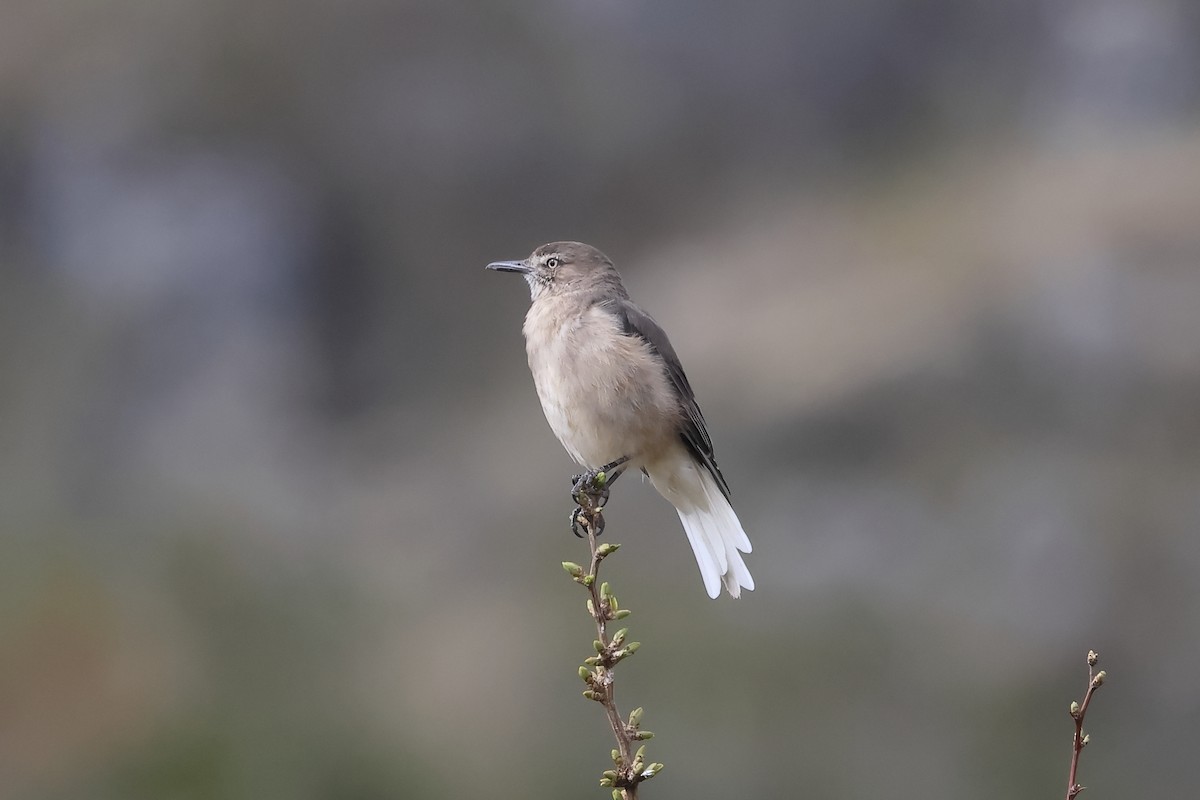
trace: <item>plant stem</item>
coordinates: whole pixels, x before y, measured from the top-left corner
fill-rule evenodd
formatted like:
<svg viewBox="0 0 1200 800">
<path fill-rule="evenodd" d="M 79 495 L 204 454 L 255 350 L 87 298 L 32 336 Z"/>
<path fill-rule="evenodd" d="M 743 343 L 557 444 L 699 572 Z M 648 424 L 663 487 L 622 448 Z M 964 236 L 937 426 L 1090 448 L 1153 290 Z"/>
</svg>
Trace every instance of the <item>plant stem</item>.
<svg viewBox="0 0 1200 800">
<path fill-rule="evenodd" d="M 599 676 L 593 685 L 600 694 L 599 701 L 604 708 L 610 726 L 617 743 L 622 765 L 627 767 L 633 764 L 633 739 L 616 704 L 613 667 L 602 662 L 598 669 Z M 596 626 L 597 637 L 607 652 L 612 644 L 607 631 L 607 601 L 600 596 L 599 567 L 603 557 L 599 555 L 595 526 L 587 525 L 586 531 L 591 557 L 589 573 L 592 577 L 591 585 L 587 586 L 591 599 L 591 613 Z M 637 782 L 620 787 L 625 800 L 637 800 Z"/>
<path fill-rule="evenodd" d="M 603 508 L 608 496 L 604 474 L 600 473 L 586 483 L 577 483 L 573 496 L 579 506 L 572 516 L 572 529 L 588 541 L 590 559 L 587 569 L 567 561 L 562 564 L 574 580 L 585 587 L 589 596 L 587 607 L 596 627 L 595 656 L 586 659 L 579 672 L 589 688 L 584 695 L 602 705 L 617 746 L 613 754 L 615 768 L 604 773 L 600 785 L 612 787 L 613 797 L 623 800 L 637 800 L 639 783 L 656 775 L 664 766 L 660 763 L 647 764 L 644 760 L 645 746 L 636 746 L 641 740 L 651 738 L 652 733 L 640 729 L 642 709 L 635 709 L 626 722 L 615 702 L 614 671 L 616 665 L 636 652 L 641 644 L 625 641 L 625 629 L 609 634 L 608 622 L 628 616 L 629 610 L 619 608 L 617 598 L 599 578 L 600 563 L 618 549 L 618 544 L 599 544 L 597 540 L 604 527 Z"/>
</svg>

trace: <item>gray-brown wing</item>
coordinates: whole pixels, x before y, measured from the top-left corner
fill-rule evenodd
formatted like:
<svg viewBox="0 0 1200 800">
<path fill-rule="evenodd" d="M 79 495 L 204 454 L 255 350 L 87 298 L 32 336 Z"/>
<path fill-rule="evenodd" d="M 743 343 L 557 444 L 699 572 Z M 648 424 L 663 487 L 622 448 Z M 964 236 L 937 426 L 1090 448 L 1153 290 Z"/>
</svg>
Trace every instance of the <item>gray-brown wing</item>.
<svg viewBox="0 0 1200 800">
<path fill-rule="evenodd" d="M 725 497 L 729 500 L 730 490 L 715 460 L 712 443 L 701 411 L 696 401 L 695 396 L 678 357 L 665 332 L 649 315 L 629 300 L 621 299 L 607 304 L 620 321 L 626 334 L 636 336 L 645 341 L 663 360 L 685 414 L 681 437 L 687 447 L 714 477 Z"/>
</svg>

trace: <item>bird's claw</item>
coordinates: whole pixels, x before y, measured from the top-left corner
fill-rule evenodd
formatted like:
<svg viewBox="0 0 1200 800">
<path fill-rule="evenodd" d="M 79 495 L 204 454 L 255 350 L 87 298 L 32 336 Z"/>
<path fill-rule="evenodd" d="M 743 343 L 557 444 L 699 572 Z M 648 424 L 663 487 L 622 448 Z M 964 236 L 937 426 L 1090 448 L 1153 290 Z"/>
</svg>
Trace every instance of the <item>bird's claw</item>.
<svg viewBox="0 0 1200 800">
<path fill-rule="evenodd" d="M 594 530 L 594 534 L 597 538 L 602 534 L 605 526 L 605 520 L 599 507 L 592 511 L 587 511 L 581 507 L 576 507 L 570 516 L 570 522 L 572 533 L 579 538 L 586 538 L 589 527 Z"/>
</svg>

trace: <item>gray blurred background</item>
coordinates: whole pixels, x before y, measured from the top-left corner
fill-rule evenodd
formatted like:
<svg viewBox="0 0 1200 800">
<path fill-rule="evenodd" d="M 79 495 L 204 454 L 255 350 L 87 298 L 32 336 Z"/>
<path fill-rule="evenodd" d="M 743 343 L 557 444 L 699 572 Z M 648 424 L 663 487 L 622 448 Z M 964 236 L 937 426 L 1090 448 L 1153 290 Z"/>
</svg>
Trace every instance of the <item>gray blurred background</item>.
<svg viewBox="0 0 1200 800">
<path fill-rule="evenodd" d="M 0 27 L 0 795 L 27 800 L 607 797 L 595 784 L 612 746 L 599 709 L 583 700 L 575 670 L 593 638 L 579 592 L 557 565 L 585 554 L 567 529 L 569 461 L 544 424 L 523 358 L 524 284 L 482 268 L 556 238 L 593 242 L 614 258 L 634 296 L 671 332 L 706 414 L 754 552 L 755 593 L 709 602 L 673 510 L 632 475 L 614 491 L 607 537 L 626 546 L 607 569 L 644 649 L 619 672 L 622 706 L 645 705 L 652 756 L 668 766 L 646 797 L 1062 797 L 1070 750 L 1069 700 L 1083 692 L 1088 647 L 1112 676 L 1095 703 L 1081 775 L 1090 798 L 1190 794 L 1200 711 L 1200 6 L 1189 0 L 834 2 L 285 2 L 4 0 Z"/>
</svg>

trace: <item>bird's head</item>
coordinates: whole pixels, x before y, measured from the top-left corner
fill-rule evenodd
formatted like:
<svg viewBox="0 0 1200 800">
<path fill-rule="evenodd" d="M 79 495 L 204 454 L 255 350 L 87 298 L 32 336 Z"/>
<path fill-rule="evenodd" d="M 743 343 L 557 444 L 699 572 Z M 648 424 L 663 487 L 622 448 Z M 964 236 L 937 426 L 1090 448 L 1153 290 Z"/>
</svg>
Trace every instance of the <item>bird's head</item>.
<svg viewBox="0 0 1200 800">
<path fill-rule="evenodd" d="M 520 261 L 501 261 L 488 264 L 486 269 L 523 274 L 530 287 L 532 299 L 536 300 L 542 297 L 581 291 L 611 291 L 613 286 L 623 296 L 619 275 L 608 257 L 592 246 L 577 242 L 552 242 L 536 248 L 530 256 Z"/>
</svg>

